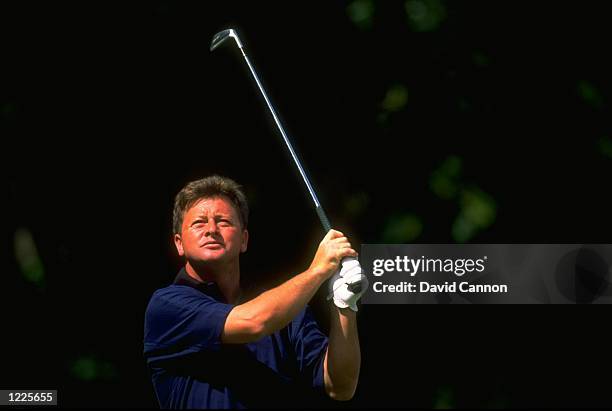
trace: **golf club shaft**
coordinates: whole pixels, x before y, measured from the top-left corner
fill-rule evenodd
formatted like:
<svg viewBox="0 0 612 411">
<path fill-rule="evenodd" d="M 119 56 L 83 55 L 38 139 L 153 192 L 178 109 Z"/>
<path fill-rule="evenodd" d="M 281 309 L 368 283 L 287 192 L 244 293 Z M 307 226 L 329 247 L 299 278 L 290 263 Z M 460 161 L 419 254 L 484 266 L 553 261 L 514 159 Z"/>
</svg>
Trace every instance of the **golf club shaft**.
<svg viewBox="0 0 612 411">
<path fill-rule="evenodd" d="M 291 155 L 314 202 L 316 211 L 326 233 L 331 229 L 331 225 L 303 168 L 295 152 L 265 91 L 254 69 L 242 47 L 239 47 L 244 58 L 249 68 L 251 73 L 255 80 L 260 91 L 264 98 L 277 126 L 280 131 L 285 143 L 291 154 Z M 353 284 L 347 285 L 348 289 L 353 292 L 359 292 L 362 288 L 362 280 Z M 340 284 L 339 286 L 329 292 L 327 299 L 330 300 L 333 296 L 335 291 L 344 284 Z M 352 257 L 344 257 L 343 262 L 354 260 L 356 259 Z"/>
<path fill-rule="evenodd" d="M 210 48 L 211 52 L 228 39 L 233 38 L 241 52 L 258 87 L 265 100 L 268 107 L 291 155 L 313 200 L 317 214 L 326 233 L 331 229 L 331 225 L 301 164 L 297 156 L 264 89 L 252 65 L 243 49 L 243 46 L 236 32 L 232 29 L 228 29 L 217 33 L 213 38 Z M 367 279 L 362 276 L 363 279 L 350 284 L 346 283 L 347 288 L 350 292 L 357 293 L 362 292 L 365 279 L 365 287 L 367 287 Z M 344 257 L 342 260 L 342 266 L 347 268 L 351 264 L 355 264 L 359 267 L 359 263 L 355 257 Z M 337 287 L 330 291 L 327 298 L 329 300 L 334 297 Z M 343 284 L 345 283 L 341 283 L 338 288 Z"/>
<path fill-rule="evenodd" d="M 293 148 L 267 95 L 252 65 L 242 47 L 239 47 L 242 54 L 248 66 L 250 71 L 256 82 L 259 89 L 265 100 L 268 107 L 290 153 L 311 196 L 315 205 L 315 209 L 326 233 L 331 229 L 331 225 L 322 207 L 310 182 Z"/>
</svg>

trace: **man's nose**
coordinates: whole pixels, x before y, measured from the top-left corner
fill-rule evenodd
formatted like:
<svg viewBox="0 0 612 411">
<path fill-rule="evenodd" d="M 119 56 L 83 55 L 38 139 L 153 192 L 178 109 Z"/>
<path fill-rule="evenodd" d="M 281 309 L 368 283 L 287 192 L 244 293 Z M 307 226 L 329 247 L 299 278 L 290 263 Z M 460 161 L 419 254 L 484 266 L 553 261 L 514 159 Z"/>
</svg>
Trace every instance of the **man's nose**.
<svg viewBox="0 0 612 411">
<path fill-rule="evenodd" d="M 205 228 L 205 233 L 206 235 L 210 235 L 218 232 L 218 227 L 216 221 L 215 222 L 212 218 L 208 223 Z"/>
</svg>

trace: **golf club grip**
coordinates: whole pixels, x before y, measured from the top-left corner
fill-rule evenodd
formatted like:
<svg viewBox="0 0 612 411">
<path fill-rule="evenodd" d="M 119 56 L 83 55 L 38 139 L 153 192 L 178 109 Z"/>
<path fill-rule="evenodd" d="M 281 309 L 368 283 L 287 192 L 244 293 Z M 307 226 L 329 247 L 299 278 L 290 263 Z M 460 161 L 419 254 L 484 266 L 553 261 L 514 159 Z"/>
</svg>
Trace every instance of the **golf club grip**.
<svg viewBox="0 0 612 411">
<path fill-rule="evenodd" d="M 321 205 L 317 205 L 316 208 L 317 215 L 318 215 L 326 234 L 332 228 L 330 223 Z"/>
</svg>

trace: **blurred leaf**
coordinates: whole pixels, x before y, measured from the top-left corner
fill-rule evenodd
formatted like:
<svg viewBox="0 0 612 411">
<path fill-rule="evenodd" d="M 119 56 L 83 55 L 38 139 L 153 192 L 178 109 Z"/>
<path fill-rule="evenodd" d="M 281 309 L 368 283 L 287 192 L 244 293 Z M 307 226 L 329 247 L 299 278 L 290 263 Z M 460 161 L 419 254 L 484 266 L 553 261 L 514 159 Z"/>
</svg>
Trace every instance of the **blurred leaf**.
<svg viewBox="0 0 612 411">
<path fill-rule="evenodd" d="M 496 208 L 495 201 L 487 194 L 477 188 L 469 188 L 462 191 L 461 198 L 461 206 L 467 219 L 476 225 L 476 227 L 481 229 L 489 227 L 494 221 L 496 217 Z"/>
<path fill-rule="evenodd" d="M 385 126 L 389 118 L 389 112 L 385 111 L 384 111 L 380 113 L 379 113 L 376 120 L 379 125 L 384 126 Z"/>
<path fill-rule="evenodd" d="M 44 287 L 44 282 L 45 278 L 43 265 L 38 253 L 37 248 L 31 233 L 27 228 L 18 228 L 14 235 L 14 250 L 16 259 L 22 274 L 26 280 L 40 287 Z"/>
<path fill-rule="evenodd" d="M 346 10 L 349 17 L 354 24 L 361 29 L 370 29 L 373 24 L 374 4 L 374 0 L 354 0 L 348 5 Z"/>
<path fill-rule="evenodd" d="M 113 380 L 117 378 L 118 374 L 114 365 L 109 362 L 96 359 L 93 355 L 89 355 L 78 357 L 73 363 L 70 368 L 71 374 L 76 378 L 83 381 L 108 380 Z"/>
<path fill-rule="evenodd" d="M 420 218 L 413 214 L 408 213 L 406 214 L 397 214 L 390 217 L 386 223 L 382 235 L 382 242 L 389 244 L 400 244 L 414 241 L 422 233 L 423 225 Z"/>
<path fill-rule="evenodd" d="M 477 51 L 472 54 L 472 60 L 473 64 L 479 67 L 486 67 L 490 64 L 490 60 L 488 56 L 486 54 Z"/>
<path fill-rule="evenodd" d="M 114 365 L 108 362 L 100 362 L 98 365 L 98 372 L 101 379 L 106 380 L 113 380 L 117 378 L 118 374 L 116 369 Z"/>
<path fill-rule="evenodd" d="M 609 137 L 602 137 L 599 141 L 599 149 L 600 153 L 607 157 L 612 158 L 612 139 Z"/>
<path fill-rule="evenodd" d="M 489 227 L 495 221 L 496 215 L 496 205 L 494 200 L 487 194 L 477 188 L 473 187 L 462 190 L 460 196 L 460 211 L 454 222 L 451 230 L 453 239 L 458 243 L 464 243 L 468 241 L 480 231 Z"/>
<path fill-rule="evenodd" d="M 405 8 L 408 18 L 408 23 L 412 30 L 419 32 L 423 32 L 436 30 L 440 24 L 446 17 L 446 10 L 440 0 L 409 0 L 405 2 Z"/>
<path fill-rule="evenodd" d="M 71 372 L 73 376 L 80 380 L 87 381 L 92 381 L 96 379 L 97 375 L 97 368 L 96 363 L 94 359 L 90 357 L 81 357 L 76 360 L 73 364 L 71 368 Z"/>
<path fill-rule="evenodd" d="M 459 214 L 454 221 L 451 229 L 451 233 L 453 238 L 455 242 L 460 243 L 464 243 L 468 241 L 476 232 L 476 226 L 464 216 L 463 210 L 461 210 Z"/>
<path fill-rule="evenodd" d="M 405 107 L 408 99 L 408 94 L 407 90 L 405 86 L 400 84 L 395 84 L 390 87 L 385 96 L 381 104 L 382 108 L 387 111 L 391 112 L 395 112 L 399 111 Z"/>
<path fill-rule="evenodd" d="M 355 217 L 365 212 L 369 203 L 369 197 L 367 193 L 363 192 L 359 192 L 351 195 L 345 202 L 345 209 L 347 214 L 352 217 Z"/>
<path fill-rule="evenodd" d="M 429 182 L 430 188 L 438 197 L 448 200 L 456 196 L 459 189 L 459 181 L 462 165 L 462 159 L 457 156 L 448 156 L 437 169 L 432 172 Z"/>
<path fill-rule="evenodd" d="M 449 387 L 441 387 L 437 392 L 435 396 L 434 401 L 433 409 L 449 409 L 454 408 L 453 395 L 453 390 Z"/>
<path fill-rule="evenodd" d="M 16 111 L 16 106 L 12 103 L 2 103 L 0 106 L 0 111 L 3 117 L 9 117 L 13 115 Z"/>
<path fill-rule="evenodd" d="M 584 101 L 590 105 L 595 108 L 601 108 L 603 103 L 603 99 L 598 89 L 591 83 L 585 80 L 581 80 L 578 84 L 578 91 L 581 97 Z"/>
</svg>

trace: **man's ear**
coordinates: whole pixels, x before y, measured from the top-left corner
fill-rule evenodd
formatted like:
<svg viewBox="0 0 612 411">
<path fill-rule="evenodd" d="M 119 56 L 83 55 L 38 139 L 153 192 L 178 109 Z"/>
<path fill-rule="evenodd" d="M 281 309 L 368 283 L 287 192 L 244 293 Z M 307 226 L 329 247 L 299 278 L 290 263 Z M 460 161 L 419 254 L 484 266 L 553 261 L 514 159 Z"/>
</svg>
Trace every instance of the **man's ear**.
<svg viewBox="0 0 612 411">
<path fill-rule="evenodd" d="M 248 230 L 246 229 L 244 229 L 242 234 L 241 253 L 243 253 L 247 251 L 248 242 L 249 236 Z"/>
<path fill-rule="evenodd" d="M 184 257 L 184 251 L 182 243 L 182 239 L 180 235 L 181 234 L 175 234 L 174 237 L 174 242 L 177 249 L 178 255 L 182 257 L 183 255 Z"/>
</svg>

